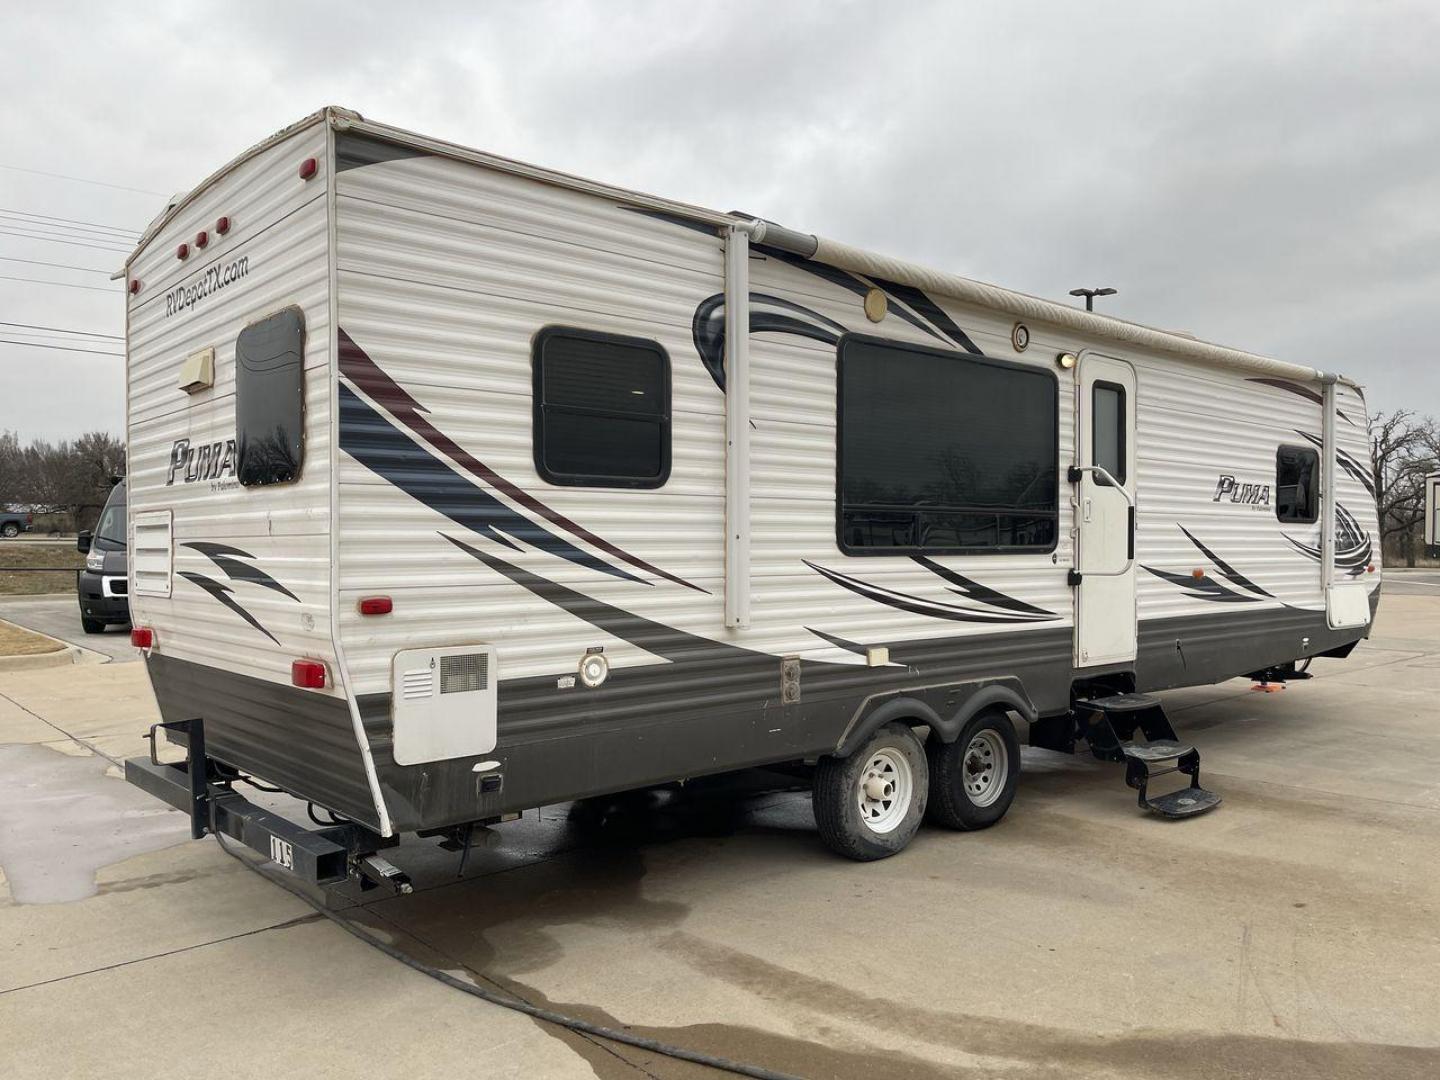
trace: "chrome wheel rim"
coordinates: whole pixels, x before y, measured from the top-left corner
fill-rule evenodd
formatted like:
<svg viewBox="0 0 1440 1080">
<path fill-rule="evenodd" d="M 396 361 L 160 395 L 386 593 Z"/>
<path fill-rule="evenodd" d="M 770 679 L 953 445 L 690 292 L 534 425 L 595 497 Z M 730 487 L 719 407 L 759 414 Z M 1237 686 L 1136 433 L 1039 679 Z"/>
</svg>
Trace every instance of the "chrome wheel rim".
<svg viewBox="0 0 1440 1080">
<path fill-rule="evenodd" d="M 986 807 L 995 802 L 1004 790 L 1008 777 L 1009 766 L 1008 751 L 1003 739 L 993 729 L 978 732 L 971 740 L 962 758 L 962 778 L 967 799 L 976 807 Z"/>
<path fill-rule="evenodd" d="M 897 828 L 905 818 L 910 807 L 914 786 L 912 768 L 904 755 L 896 749 L 885 747 L 873 752 L 859 775 L 856 787 L 856 799 L 861 819 L 870 831 L 877 834 L 885 834 Z"/>
</svg>

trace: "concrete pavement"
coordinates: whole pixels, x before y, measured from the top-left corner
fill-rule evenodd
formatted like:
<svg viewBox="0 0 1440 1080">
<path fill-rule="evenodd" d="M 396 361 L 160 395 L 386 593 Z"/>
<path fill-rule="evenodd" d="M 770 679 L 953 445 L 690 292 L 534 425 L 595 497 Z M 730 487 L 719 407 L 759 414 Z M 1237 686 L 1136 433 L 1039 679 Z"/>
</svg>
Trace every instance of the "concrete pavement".
<svg viewBox="0 0 1440 1080">
<path fill-rule="evenodd" d="M 139 652 L 130 645 L 128 627 L 109 627 L 101 634 L 86 634 L 81 626 L 77 597 L 73 592 L 0 597 L 0 618 L 104 655 L 114 662 L 138 662 Z"/>
<path fill-rule="evenodd" d="M 925 830 L 904 855 L 867 866 L 843 862 L 819 846 L 807 797 L 776 774 L 756 773 L 594 807 L 554 807 L 489 832 L 457 879 L 455 856 L 410 839 L 391 856 L 418 880 L 415 896 L 373 899 L 348 912 L 422 958 L 553 1007 L 699 1049 L 813 1077 L 1435 1078 L 1440 1068 L 1440 729 L 1440 587 L 1387 588 L 1374 638 L 1346 661 L 1317 660 L 1314 679 L 1261 695 L 1241 681 L 1166 695 L 1176 726 L 1203 750 L 1206 781 L 1227 798 L 1215 814 L 1175 824 L 1140 815 L 1115 766 L 1028 749 L 1017 804 L 998 828 L 970 835 Z M 76 668 L 58 685 L 41 671 L 0 677 L 0 1032 L 0 1073 L 9 1076 L 320 1076 L 702 1077 L 716 1073 L 556 1030 L 452 992 L 365 947 L 207 842 L 189 842 L 184 819 L 119 780 L 111 760 L 145 751 L 140 736 L 155 711 L 139 664 Z"/>
</svg>

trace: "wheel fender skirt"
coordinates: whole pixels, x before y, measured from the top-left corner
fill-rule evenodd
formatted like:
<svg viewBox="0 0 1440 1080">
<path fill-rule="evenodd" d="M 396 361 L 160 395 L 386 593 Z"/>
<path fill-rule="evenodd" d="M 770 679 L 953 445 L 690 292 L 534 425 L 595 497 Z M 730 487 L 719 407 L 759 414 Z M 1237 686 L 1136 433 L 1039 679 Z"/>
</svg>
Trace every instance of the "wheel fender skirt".
<svg viewBox="0 0 1440 1080">
<path fill-rule="evenodd" d="M 1018 713 L 1028 725 L 1038 720 L 1038 711 L 1026 693 L 1018 679 L 1008 678 L 984 683 L 970 684 L 965 688 L 973 691 L 962 700 L 945 727 L 938 731 L 943 741 L 948 743 L 955 740 L 968 722 L 981 711 L 996 707 Z"/>
<path fill-rule="evenodd" d="M 1038 712 L 1017 678 L 1007 677 L 924 689 L 914 693 L 888 697 L 878 702 L 867 702 L 842 736 L 835 750 L 836 756 L 848 756 L 866 742 L 874 732 L 886 724 L 896 720 L 927 724 L 944 743 L 953 742 L 970 719 L 984 709 L 996 707 L 1017 712 L 1030 724 L 1038 718 Z"/>
</svg>

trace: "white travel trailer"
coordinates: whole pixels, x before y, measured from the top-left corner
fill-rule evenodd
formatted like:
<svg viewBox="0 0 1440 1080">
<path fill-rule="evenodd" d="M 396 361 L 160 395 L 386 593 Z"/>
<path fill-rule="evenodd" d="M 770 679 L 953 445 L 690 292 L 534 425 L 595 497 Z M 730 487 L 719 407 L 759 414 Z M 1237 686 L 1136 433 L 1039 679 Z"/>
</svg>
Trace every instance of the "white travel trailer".
<svg viewBox="0 0 1440 1080">
<path fill-rule="evenodd" d="M 1380 583 L 1364 398 L 1350 380 L 937 272 L 753 219 L 628 192 L 405 132 L 329 107 L 250 149 L 164 211 L 126 264 L 132 616 L 167 729 L 189 747 L 190 769 L 131 761 L 131 779 L 257 847 L 314 879 L 394 874 L 374 852 L 409 831 L 464 841 L 472 828 L 536 806 L 772 763 L 812 766 L 819 831 L 844 854 L 871 859 L 903 848 L 923 816 L 963 829 L 997 821 L 1014 796 L 1021 740 L 1123 761 L 1143 806 L 1178 817 L 1216 804 L 1198 784 L 1198 753 L 1177 741 L 1151 691 L 1247 675 L 1282 681 L 1313 655 L 1343 656 L 1369 631 Z M 342 825 L 308 832 L 250 806 L 232 784 L 250 776 L 324 808 Z M 1144 785 L 1165 768 L 1190 778 L 1190 788 L 1151 798 Z"/>
</svg>

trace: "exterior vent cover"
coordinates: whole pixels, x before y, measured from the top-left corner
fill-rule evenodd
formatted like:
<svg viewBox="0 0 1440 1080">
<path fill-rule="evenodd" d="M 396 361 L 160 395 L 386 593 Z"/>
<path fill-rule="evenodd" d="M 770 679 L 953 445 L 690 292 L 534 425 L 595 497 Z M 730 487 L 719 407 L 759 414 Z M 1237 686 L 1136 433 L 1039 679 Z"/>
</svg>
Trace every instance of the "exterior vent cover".
<svg viewBox="0 0 1440 1080">
<path fill-rule="evenodd" d="M 409 649 L 395 654 L 392 664 L 392 689 L 393 755 L 397 765 L 408 766 L 488 754 L 495 749 L 498 667 L 494 646 L 474 644 L 447 648 Z"/>
<path fill-rule="evenodd" d="M 446 655 L 441 660 L 440 694 L 447 694 L 480 691 L 488 688 L 488 656 L 484 652 L 459 655 Z"/>
<path fill-rule="evenodd" d="M 141 596 L 170 597 L 172 589 L 172 574 L 174 549 L 171 510 L 141 512 L 135 516 L 131 541 L 130 568 L 135 580 L 135 592 Z"/>
</svg>

